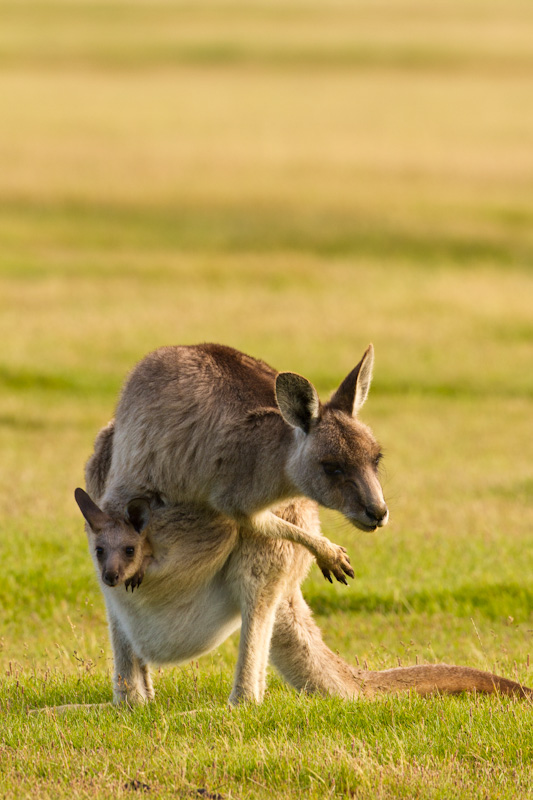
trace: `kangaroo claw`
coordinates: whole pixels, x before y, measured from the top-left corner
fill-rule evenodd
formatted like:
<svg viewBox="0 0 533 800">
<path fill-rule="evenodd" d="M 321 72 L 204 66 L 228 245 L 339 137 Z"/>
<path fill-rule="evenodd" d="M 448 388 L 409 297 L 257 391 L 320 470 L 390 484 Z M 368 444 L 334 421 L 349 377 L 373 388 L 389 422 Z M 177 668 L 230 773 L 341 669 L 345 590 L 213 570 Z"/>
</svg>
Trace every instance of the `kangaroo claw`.
<svg viewBox="0 0 533 800">
<path fill-rule="evenodd" d="M 143 580 L 144 572 L 138 572 L 126 581 L 125 582 L 126 592 L 128 589 L 128 587 L 131 587 L 132 594 L 135 588 L 139 588 Z"/>
<path fill-rule="evenodd" d="M 329 570 L 326 568 L 322 568 L 321 570 L 323 575 L 327 581 L 328 580 L 331 583 L 333 583 Z"/>
</svg>

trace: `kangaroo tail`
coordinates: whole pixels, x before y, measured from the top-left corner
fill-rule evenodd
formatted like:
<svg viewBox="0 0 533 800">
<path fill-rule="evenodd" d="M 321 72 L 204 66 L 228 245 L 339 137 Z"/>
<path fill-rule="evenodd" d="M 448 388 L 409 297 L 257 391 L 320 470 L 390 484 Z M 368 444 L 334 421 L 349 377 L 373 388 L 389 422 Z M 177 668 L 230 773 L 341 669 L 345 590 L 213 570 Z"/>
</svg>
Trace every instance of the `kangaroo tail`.
<svg viewBox="0 0 533 800">
<path fill-rule="evenodd" d="M 468 667 L 443 664 L 402 667 L 381 671 L 362 671 L 358 677 L 362 682 L 361 692 L 367 696 L 373 696 L 377 693 L 395 693 L 411 689 L 422 695 L 436 693 L 457 694 L 469 691 L 500 694 L 523 697 L 533 697 L 533 691 L 519 683 L 491 673 Z"/>
<path fill-rule="evenodd" d="M 490 673 L 467 667 L 443 664 L 402 667 L 381 671 L 358 670 L 351 667 L 325 645 L 320 632 L 299 589 L 281 601 L 277 611 L 271 646 L 271 661 L 284 678 L 297 689 L 349 698 L 412 690 L 422 695 L 441 692 L 454 694 L 469 691 L 510 695 L 522 697 L 533 697 L 533 691 L 517 682 Z"/>
<path fill-rule="evenodd" d="M 94 446 L 94 451 L 86 464 L 85 471 L 86 488 L 89 495 L 97 502 L 103 495 L 105 490 L 105 486 L 111 463 L 113 448 L 114 428 L 114 420 L 111 420 L 108 425 L 101 429 L 97 436 Z"/>
</svg>

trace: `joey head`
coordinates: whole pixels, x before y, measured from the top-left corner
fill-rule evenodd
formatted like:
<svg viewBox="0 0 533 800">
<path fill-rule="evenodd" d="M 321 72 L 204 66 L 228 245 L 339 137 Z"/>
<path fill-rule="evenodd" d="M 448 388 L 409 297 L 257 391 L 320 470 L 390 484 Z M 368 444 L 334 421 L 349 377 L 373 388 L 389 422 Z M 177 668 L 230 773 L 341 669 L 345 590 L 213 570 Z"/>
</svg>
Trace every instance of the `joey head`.
<svg viewBox="0 0 533 800">
<path fill-rule="evenodd" d="M 134 498 L 128 503 L 121 516 L 112 516 L 101 510 L 83 489 L 79 488 L 75 490 L 75 499 L 87 523 L 87 530 L 91 552 L 102 581 L 107 587 L 115 587 L 124 584 L 126 588 L 131 587 L 132 591 L 141 585 L 146 567 L 151 558 L 151 548 L 146 535 L 146 529 L 151 517 L 150 503 L 144 498 Z"/>
</svg>

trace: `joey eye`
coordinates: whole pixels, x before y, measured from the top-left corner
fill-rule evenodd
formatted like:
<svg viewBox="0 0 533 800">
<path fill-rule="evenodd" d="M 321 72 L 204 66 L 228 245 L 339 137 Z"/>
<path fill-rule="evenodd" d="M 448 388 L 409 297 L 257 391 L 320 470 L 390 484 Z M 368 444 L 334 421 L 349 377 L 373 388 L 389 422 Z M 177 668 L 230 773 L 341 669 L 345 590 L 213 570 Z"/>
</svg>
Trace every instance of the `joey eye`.
<svg viewBox="0 0 533 800">
<path fill-rule="evenodd" d="M 125 548 L 125 552 L 127 556 L 133 556 L 135 551 L 135 548 L 131 546 L 129 546 Z"/>
<path fill-rule="evenodd" d="M 104 548 L 100 546 L 97 546 L 95 549 L 96 555 L 100 557 L 101 556 L 104 554 Z"/>
<path fill-rule="evenodd" d="M 343 469 L 339 464 L 328 462 L 322 462 L 321 466 L 322 466 L 324 473 L 328 476 L 343 475 L 344 473 Z"/>
<path fill-rule="evenodd" d="M 377 454 L 374 460 L 374 465 L 376 469 L 378 468 L 381 461 L 383 457 L 383 455 L 381 452 Z"/>
</svg>

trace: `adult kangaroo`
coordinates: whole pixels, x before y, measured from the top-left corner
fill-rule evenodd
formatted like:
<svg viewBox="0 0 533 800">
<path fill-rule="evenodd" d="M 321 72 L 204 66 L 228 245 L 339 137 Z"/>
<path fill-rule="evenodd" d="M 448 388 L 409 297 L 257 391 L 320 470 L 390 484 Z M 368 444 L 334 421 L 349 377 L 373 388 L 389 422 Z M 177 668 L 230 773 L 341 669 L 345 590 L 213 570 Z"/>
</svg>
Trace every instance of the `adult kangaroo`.
<svg viewBox="0 0 533 800">
<path fill-rule="evenodd" d="M 263 362 L 217 343 L 193 346 L 162 347 L 146 356 L 134 369 L 125 384 L 116 410 L 114 444 L 102 507 L 124 507 L 132 497 L 158 494 L 166 505 L 189 502 L 203 505 L 236 521 L 242 530 L 303 545 L 314 555 L 325 577 L 331 580 L 331 573 L 341 582 L 354 575 L 346 551 L 313 530 L 307 530 L 273 513 L 273 507 L 294 497 L 305 496 L 322 505 L 339 511 L 353 524 L 364 531 L 373 531 L 387 523 L 388 513 L 377 472 L 381 451 L 369 428 L 356 418 L 370 387 L 374 357 L 372 344 L 328 402 L 322 404 L 312 383 L 296 373 L 276 371 Z"/>
<path fill-rule="evenodd" d="M 149 664 L 179 663 L 193 659 L 213 649 L 241 625 L 239 652 L 230 704 L 248 700 L 262 701 L 265 689 L 268 659 L 295 689 L 350 698 L 411 689 L 419 693 L 477 691 L 532 696 L 531 690 L 506 678 L 471 668 L 444 664 L 415 666 L 379 671 L 354 669 L 326 646 L 299 587 L 312 561 L 309 552 L 286 541 L 271 539 L 242 530 L 233 520 L 206 507 L 185 503 L 161 506 L 157 497 L 131 499 L 124 509 L 104 512 L 97 504 L 103 494 L 113 447 L 114 427 L 112 422 L 97 437 L 94 453 L 86 466 L 87 493 L 77 488 L 75 497 L 86 520 L 89 544 L 106 603 L 115 664 L 114 702 L 134 704 L 154 698 Z M 316 503 L 300 498 L 276 508 L 277 515 L 319 537 L 320 527 Z"/>
</svg>

